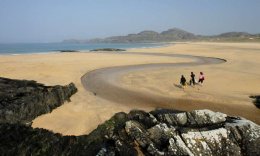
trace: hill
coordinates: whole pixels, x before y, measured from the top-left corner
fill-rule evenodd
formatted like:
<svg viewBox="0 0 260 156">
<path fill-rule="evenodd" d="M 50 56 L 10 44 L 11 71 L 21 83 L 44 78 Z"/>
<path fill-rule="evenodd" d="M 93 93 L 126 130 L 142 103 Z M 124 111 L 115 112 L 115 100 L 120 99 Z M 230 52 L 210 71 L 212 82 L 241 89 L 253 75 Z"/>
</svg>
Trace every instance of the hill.
<svg viewBox="0 0 260 156">
<path fill-rule="evenodd" d="M 219 35 L 216 36 L 220 37 L 252 37 L 253 35 L 246 32 L 226 32 L 228 33 L 223 33 Z"/>
<path fill-rule="evenodd" d="M 208 36 L 200 35 L 196 35 L 190 32 L 177 28 L 173 28 L 167 30 L 160 33 L 156 32 L 157 31 L 146 30 L 136 34 L 129 34 L 125 36 L 114 36 L 101 39 L 102 38 L 98 38 L 87 40 L 78 40 L 76 39 L 64 40 L 63 43 L 134 43 L 155 42 L 162 42 L 183 41 L 260 41 L 260 35 L 258 34 L 252 34 L 245 32 L 228 32 L 217 35 Z"/>
</svg>

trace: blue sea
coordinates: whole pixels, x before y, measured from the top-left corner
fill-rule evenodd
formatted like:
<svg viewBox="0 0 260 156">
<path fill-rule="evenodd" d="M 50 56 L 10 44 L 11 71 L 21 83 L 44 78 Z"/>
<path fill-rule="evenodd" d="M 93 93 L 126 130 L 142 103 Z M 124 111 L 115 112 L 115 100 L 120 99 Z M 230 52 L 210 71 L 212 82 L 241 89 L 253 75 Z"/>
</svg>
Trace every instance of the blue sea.
<svg viewBox="0 0 260 156">
<path fill-rule="evenodd" d="M 100 48 L 118 48 L 122 49 L 141 48 L 150 48 L 155 47 L 164 46 L 167 44 L 165 43 L 102 43 L 80 44 L 60 43 L 18 43 L 12 44 L 14 43 L 10 44 L 0 44 L 0 54 L 20 54 L 39 53 L 45 53 L 58 51 L 63 50 L 90 50 Z"/>
</svg>

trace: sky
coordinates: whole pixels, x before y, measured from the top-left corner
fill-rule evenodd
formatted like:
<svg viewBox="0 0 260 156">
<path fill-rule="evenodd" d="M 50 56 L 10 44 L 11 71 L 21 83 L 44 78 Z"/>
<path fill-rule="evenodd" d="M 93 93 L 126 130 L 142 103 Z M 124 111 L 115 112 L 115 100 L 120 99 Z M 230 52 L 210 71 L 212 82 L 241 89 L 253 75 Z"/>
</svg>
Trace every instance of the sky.
<svg viewBox="0 0 260 156">
<path fill-rule="evenodd" d="M 225 32 L 234 31 L 243 31 L 251 33 L 260 33 L 260 0 L 0 0 L 0 43 L 55 42 L 59 42 L 65 39 L 81 39 L 102 38 L 111 36 L 124 35 L 131 33 L 137 33 L 144 30 L 153 30 L 159 32 L 176 27 L 196 34 L 205 35 L 213 35 Z"/>
</svg>

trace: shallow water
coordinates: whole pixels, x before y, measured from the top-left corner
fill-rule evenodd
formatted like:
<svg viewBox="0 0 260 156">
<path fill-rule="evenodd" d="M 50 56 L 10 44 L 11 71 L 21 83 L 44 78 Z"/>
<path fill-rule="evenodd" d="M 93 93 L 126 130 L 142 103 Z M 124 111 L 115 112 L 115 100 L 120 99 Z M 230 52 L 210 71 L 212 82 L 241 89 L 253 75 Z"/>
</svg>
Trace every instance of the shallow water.
<svg viewBox="0 0 260 156">
<path fill-rule="evenodd" d="M 55 51 L 64 50 L 90 50 L 100 48 L 119 48 L 123 49 L 140 48 L 145 48 L 163 46 L 167 44 L 165 43 L 98 43 L 80 44 L 60 43 L 14 43 L 10 44 L 0 44 L 0 54 L 17 54 L 36 53 L 51 52 Z"/>
</svg>

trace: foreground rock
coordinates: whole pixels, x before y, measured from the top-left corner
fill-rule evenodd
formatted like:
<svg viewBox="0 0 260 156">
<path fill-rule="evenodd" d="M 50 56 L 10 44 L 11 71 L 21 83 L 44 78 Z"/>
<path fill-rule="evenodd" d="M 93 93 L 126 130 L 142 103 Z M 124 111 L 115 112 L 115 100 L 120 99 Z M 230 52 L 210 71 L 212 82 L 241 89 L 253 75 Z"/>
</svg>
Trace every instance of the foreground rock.
<svg viewBox="0 0 260 156">
<path fill-rule="evenodd" d="M 129 113 L 117 113 L 112 118 L 101 125 L 95 130 L 88 135 L 76 136 L 63 136 L 59 134 L 55 134 L 49 131 L 41 129 L 35 129 L 23 125 L 13 124 L 0 124 L 0 152 L 4 155 L 95 155 L 184 155 L 260 155 L 260 126 L 250 121 L 236 117 L 230 117 L 223 113 L 213 112 L 209 110 L 196 110 L 189 112 L 162 109 L 158 109 L 149 113 L 139 110 L 134 110 Z"/>
<path fill-rule="evenodd" d="M 71 96 L 76 93 L 77 89 L 73 83 L 66 86 L 45 86 L 34 81 L 20 80 L 15 80 L 4 78 L 0 78 L 0 123 L 18 123 L 25 124 L 32 121 L 35 118 L 40 115 L 51 112 L 52 110 L 61 105 L 66 101 L 68 101 Z"/>
</svg>

